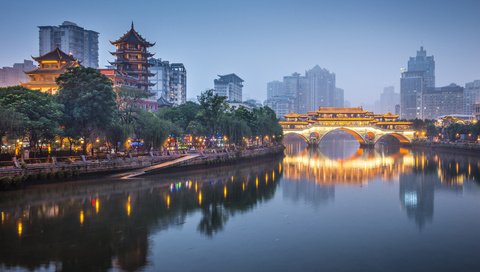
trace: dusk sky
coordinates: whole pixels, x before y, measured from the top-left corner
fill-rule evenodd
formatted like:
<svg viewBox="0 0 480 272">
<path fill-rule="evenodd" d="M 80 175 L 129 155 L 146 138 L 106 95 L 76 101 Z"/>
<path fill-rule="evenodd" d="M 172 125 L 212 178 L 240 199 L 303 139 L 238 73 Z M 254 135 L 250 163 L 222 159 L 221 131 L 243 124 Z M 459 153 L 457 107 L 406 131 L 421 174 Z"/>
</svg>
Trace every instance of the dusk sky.
<svg viewBox="0 0 480 272">
<path fill-rule="evenodd" d="M 158 57 L 173 62 L 183 62 L 187 69 L 188 87 L 187 98 L 195 97 L 203 90 L 213 88 L 213 79 L 219 74 L 235 73 L 245 80 L 244 99 L 252 98 L 262 100 L 266 99 L 266 83 L 294 72 L 303 73 L 317 64 L 336 74 L 337 86 L 345 89 L 345 99 L 356 105 L 373 102 L 385 86 L 393 85 L 399 93 L 400 68 L 405 67 L 409 58 L 423 45 L 429 55 L 435 55 L 437 87 L 454 82 L 462 86 L 467 82 L 480 78 L 480 1 L 311 1 L 146 1 L 138 0 L 122 1 L 118 0 L 76 1 L 2 1 L 0 5 L 1 43 L 0 66 L 10 66 L 14 63 L 38 55 L 38 25 L 58 25 L 65 21 L 72 21 L 85 28 L 99 32 L 100 67 L 104 66 L 114 59 L 108 52 L 115 50 L 108 40 L 115 40 L 129 30 L 132 20 L 140 34 L 148 40 L 157 44 L 150 50 Z"/>
</svg>

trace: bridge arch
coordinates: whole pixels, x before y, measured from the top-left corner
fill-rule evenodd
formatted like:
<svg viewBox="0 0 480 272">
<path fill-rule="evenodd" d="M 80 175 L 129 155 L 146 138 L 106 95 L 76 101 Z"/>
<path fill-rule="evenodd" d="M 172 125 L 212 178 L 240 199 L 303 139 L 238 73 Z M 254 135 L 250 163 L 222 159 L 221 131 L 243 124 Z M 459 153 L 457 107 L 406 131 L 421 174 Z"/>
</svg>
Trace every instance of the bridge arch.
<svg viewBox="0 0 480 272">
<path fill-rule="evenodd" d="M 398 133 L 387 133 L 378 138 L 375 142 L 375 144 L 379 142 L 382 138 L 384 138 L 388 136 L 392 136 L 398 140 L 401 144 L 410 144 L 411 142 L 410 140 L 403 135 Z"/>
<path fill-rule="evenodd" d="M 346 128 L 343 127 L 339 128 L 333 129 L 329 131 L 322 135 L 318 141 L 320 143 L 326 135 L 327 135 L 335 131 L 344 131 L 350 134 L 362 145 L 366 144 L 366 142 L 364 138 L 357 132 L 353 130 Z"/>
<path fill-rule="evenodd" d="M 303 134 L 295 132 L 286 132 L 288 133 L 284 133 L 283 137 L 284 135 L 284 137 L 289 135 L 294 136 L 296 136 L 302 139 L 303 139 L 308 145 L 309 141 Z"/>
</svg>

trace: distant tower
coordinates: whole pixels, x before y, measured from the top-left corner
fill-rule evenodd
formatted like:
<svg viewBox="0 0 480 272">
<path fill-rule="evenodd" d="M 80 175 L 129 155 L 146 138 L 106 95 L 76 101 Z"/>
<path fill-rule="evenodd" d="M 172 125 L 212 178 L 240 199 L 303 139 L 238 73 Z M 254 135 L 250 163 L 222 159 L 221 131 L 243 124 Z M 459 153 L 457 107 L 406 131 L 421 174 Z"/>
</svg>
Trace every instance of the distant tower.
<svg viewBox="0 0 480 272">
<path fill-rule="evenodd" d="M 116 47 L 116 51 L 110 53 L 116 57 L 116 61 L 109 63 L 115 66 L 118 71 L 136 79 L 136 86 L 141 89 L 148 90 L 148 87 L 153 85 L 149 83 L 149 78 L 155 74 L 149 72 L 148 66 L 149 68 L 148 58 L 154 55 L 149 53 L 147 49 L 155 45 L 155 43 L 151 43 L 147 41 L 135 31 L 134 26 L 132 21 L 131 29 L 125 34 L 117 40 L 110 43 Z"/>
<path fill-rule="evenodd" d="M 417 51 L 416 57 L 410 57 L 408 64 L 408 72 L 424 72 L 424 79 L 425 87 L 429 88 L 430 87 L 435 87 L 435 63 L 434 56 L 427 56 L 426 50 L 421 46 L 419 51 Z"/>
<path fill-rule="evenodd" d="M 427 56 L 427 53 L 422 46 L 415 57 L 410 57 L 408 64 L 408 71 L 402 71 L 400 82 L 400 93 L 401 115 L 402 119 L 414 119 L 416 118 L 423 119 L 423 108 L 422 93 L 427 88 L 435 88 L 435 65 L 434 56 Z"/>
</svg>

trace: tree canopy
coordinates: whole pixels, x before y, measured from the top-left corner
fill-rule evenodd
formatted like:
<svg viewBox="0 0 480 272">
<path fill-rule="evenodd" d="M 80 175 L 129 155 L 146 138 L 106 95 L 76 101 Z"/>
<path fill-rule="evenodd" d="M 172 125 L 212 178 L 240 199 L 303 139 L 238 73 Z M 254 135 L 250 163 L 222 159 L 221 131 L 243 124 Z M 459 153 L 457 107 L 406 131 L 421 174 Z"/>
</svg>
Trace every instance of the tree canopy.
<svg viewBox="0 0 480 272">
<path fill-rule="evenodd" d="M 112 82 L 97 70 L 92 68 L 77 67 L 67 69 L 68 71 L 57 78 L 57 83 L 59 86 L 59 91 L 57 97 L 58 102 L 64 105 L 62 124 L 69 133 L 73 135 L 78 135 L 84 139 L 84 152 L 86 152 L 86 143 L 94 132 L 99 133 L 103 132 L 111 123 L 116 110 L 116 96 L 112 88 Z"/>
<path fill-rule="evenodd" d="M 0 88 L 0 107 L 2 114 L 2 121 L 0 121 L 0 134 L 7 134 L 13 136 L 26 136 L 30 142 L 30 146 L 34 151 L 37 149 L 39 142 L 46 141 L 50 141 L 61 131 L 59 124 L 62 114 L 62 105 L 56 102 L 53 96 L 37 91 L 30 90 L 20 86 L 12 86 L 14 87 Z"/>
</svg>

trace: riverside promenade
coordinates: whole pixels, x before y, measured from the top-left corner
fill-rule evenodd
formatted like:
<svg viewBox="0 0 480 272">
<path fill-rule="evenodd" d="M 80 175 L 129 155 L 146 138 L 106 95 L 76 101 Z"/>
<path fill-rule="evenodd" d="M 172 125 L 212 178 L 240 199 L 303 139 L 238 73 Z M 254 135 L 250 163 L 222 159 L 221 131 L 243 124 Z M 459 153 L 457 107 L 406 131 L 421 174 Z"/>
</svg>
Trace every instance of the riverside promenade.
<svg viewBox="0 0 480 272">
<path fill-rule="evenodd" d="M 277 145 L 273 146 L 259 147 L 248 149 L 236 150 L 218 149 L 214 149 L 196 152 L 174 152 L 164 153 L 150 152 L 149 154 L 135 157 L 131 156 L 123 157 L 107 156 L 101 159 L 81 156 L 58 158 L 53 157 L 28 163 L 14 159 L 10 166 L 0 167 L 0 190 L 18 186 L 24 184 L 32 184 L 48 180 L 55 181 L 62 181 L 76 176 L 100 174 L 115 174 L 115 176 L 124 179 L 131 178 L 143 175 L 153 174 L 166 169 L 185 167 L 189 166 L 214 165 L 269 155 L 280 154 L 284 151 L 283 145 Z"/>
</svg>

